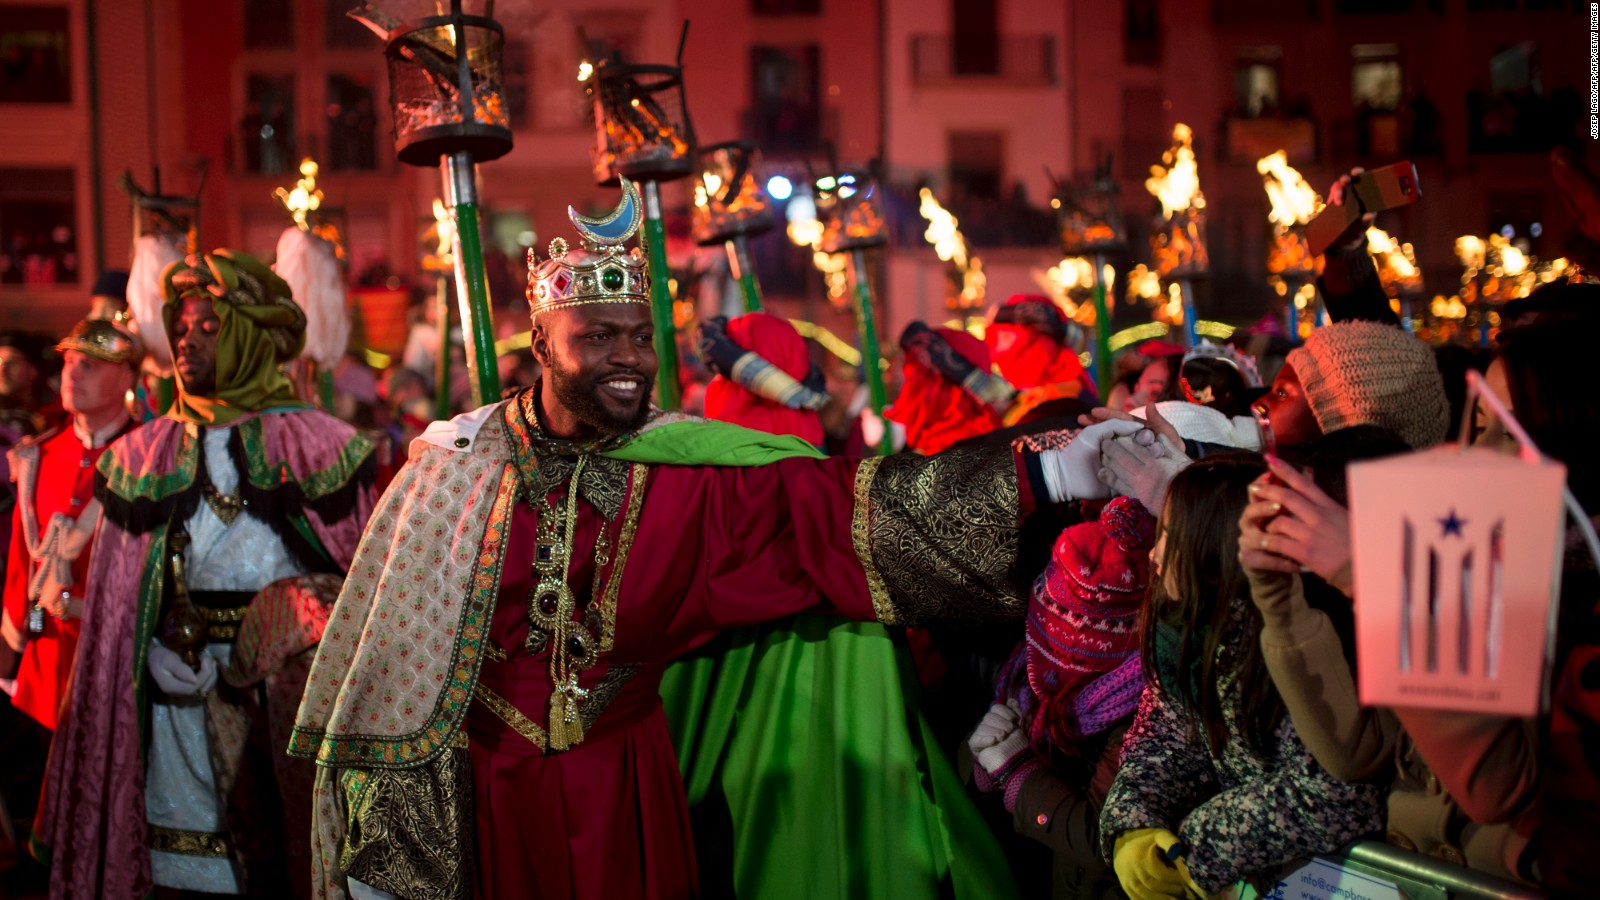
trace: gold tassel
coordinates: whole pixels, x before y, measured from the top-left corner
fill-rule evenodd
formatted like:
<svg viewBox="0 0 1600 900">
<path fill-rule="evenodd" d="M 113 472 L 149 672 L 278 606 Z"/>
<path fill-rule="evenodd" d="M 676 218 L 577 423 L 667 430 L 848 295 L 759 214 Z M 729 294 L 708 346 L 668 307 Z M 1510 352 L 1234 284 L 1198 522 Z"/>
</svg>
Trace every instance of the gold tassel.
<svg viewBox="0 0 1600 900">
<path fill-rule="evenodd" d="M 582 741 L 584 736 L 583 726 L 576 702 L 564 691 L 558 690 L 551 695 L 551 707 L 549 723 L 549 745 L 552 750 L 559 751 L 568 749 Z"/>
</svg>

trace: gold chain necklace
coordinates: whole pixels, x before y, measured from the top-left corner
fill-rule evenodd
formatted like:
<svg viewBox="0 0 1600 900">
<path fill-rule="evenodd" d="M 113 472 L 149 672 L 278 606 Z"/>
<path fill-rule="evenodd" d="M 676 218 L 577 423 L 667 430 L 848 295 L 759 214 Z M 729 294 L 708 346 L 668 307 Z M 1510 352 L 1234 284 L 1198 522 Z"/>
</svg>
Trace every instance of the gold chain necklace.
<svg viewBox="0 0 1600 900">
<path fill-rule="evenodd" d="M 598 662 L 602 615 L 592 597 L 582 623 L 573 620 L 579 603 L 567 580 L 576 535 L 580 478 L 588 461 L 588 455 L 580 456 L 567 483 L 564 509 L 559 515 L 547 492 L 541 498 L 533 567 L 537 580 L 528 598 L 529 633 L 525 646 L 531 656 L 549 649 L 551 691 L 548 730 L 549 745 L 552 750 L 564 750 L 582 741 L 584 728 L 578 711 L 590 692 L 580 686 L 579 673 Z M 610 559 L 610 540 L 606 524 L 602 521 L 595 548 L 596 582 Z"/>
</svg>

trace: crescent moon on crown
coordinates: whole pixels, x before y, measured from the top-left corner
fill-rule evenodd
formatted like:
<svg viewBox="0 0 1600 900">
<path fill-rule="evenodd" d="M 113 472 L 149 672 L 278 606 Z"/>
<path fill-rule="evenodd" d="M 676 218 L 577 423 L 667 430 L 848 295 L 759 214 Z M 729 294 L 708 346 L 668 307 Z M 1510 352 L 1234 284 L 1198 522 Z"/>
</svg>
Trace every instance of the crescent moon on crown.
<svg viewBox="0 0 1600 900">
<path fill-rule="evenodd" d="M 642 222 L 643 206 L 637 186 L 625 177 L 620 177 L 622 198 L 617 207 L 608 215 L 601 217 L 582 216 L 574 207 L 569 206 L 569 218 L 580 235 L 588 242 L 599 245 L 621 245 L 634 235 Z"/>
</svg>

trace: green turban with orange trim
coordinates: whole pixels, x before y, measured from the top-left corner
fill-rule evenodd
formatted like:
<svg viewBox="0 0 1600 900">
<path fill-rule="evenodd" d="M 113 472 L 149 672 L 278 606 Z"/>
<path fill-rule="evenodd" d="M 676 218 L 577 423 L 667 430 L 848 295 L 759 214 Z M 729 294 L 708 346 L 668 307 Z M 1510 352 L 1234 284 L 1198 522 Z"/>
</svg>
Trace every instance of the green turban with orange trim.
<svg viewBox="0 0 1600 900">
<path fill-rule="evenodd" d="M 168 337 L 176 346 L 172 331 L 185 298 L 198 296 L 210 300 L 221 325 L 217 335 L 215 388 L 208 397 L 197 396 L 186 390 L 181 374 L 177 374 L 178 396 L 170 414 L 179 419 L 205 425 L 225 426 L 245 414 L 272 408 L 302 406 L 289 379 L 280 371 L 280 366 L 295 359 L 304 347 L 306 320 L 303 310 L 294 302 L 289 285 L 265 264 L 244 252 L 222 249 L 203 255 L 191 255 L 162 272 L 163 318 Z"/>
</svg>

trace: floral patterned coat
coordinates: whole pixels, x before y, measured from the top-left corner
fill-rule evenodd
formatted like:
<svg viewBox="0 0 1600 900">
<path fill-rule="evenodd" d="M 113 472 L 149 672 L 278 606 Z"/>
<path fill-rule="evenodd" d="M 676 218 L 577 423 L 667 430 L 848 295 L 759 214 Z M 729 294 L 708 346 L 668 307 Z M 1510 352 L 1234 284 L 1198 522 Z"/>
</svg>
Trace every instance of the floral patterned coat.
<svg viewBox="0 0 1600 900">
<path fill-rule="evenodd" d="M 1324 770 L 1302 744 L 1286 712 L 1275 727 L 1273 753 L 1264 757 L 1250 750 L 1241 727 L 1246 717 L 1233 679 L 1223 676 L 1223 707 L 1229 735 L 1221 756 L 1214 756 L 1204 740 L 1190 740 L 1178 701 L 1147 686 L 1122 748 L 1122 765 L 1106 799 L 1100 822 L 1102 851 L 1109 861 L 1117 836 L 1132 830 L 1159 826 L 1175 832 L 1189 847 L 1186 863 L 1194 880 L 1212 894 L 1241 879 L 1270 880 L 1281 865 L 1302 857 L 1332 852 L 1362 835 L 1382 829 L 1384 789 L 1378 785 L 1342 783 Z M 1245 616 L 1247 599 L 1236 599 L 1218 655 L 1225 673 L 1237 649 L 1257 640 Z"/>
</svg>

